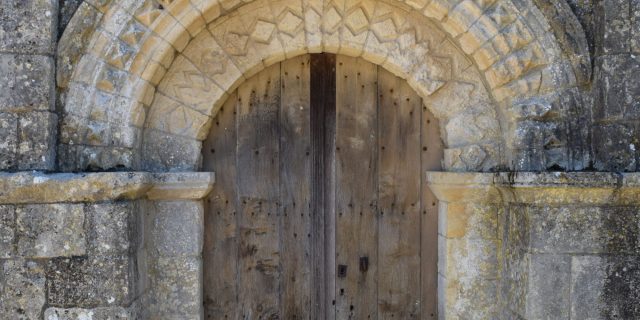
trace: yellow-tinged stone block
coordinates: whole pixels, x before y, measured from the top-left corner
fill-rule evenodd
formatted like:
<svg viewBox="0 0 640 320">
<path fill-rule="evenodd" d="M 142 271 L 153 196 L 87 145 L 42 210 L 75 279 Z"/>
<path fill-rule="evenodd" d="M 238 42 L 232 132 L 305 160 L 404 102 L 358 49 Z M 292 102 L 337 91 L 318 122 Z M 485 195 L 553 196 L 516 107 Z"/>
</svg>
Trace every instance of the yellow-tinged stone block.
<svg viewBox="0 0 640 320">
<path fill-rule="evenodd" d="M 428 17 L 433 18 L 440 21 L 444 19 L 448 14 L 452 6 L 452 1 L 446 0 L 432 0 L 426 7 L 424 10 L 424 15 Z"/>
<path fill-rule="evenodd" d="M 183 56 L 179 56 L 168 71 L 166 75 L 158 86 L 158 91 L 162 92 L 168 96 L 173 98 L 187 105 L 204 114 L 208 115 L 211 113 L 212 103 L 218 100 L 225 92 L 220 88 Z"/>
<path fill-rule="evenodd" d="M 210 122 L 211 118 L 179 102 L 168 97 L 161 93 L 156 93 L 154 101 L 149 109 L 149 112 L 145 127 L 186 137 L 189 137 L 197 139 L 202 137 L 204 132 Z"/>
<path fill-rule="evenodd" d="M 465 204 L 448 203 L 444 210 L 443 215 L 439 218 L 447 220 L 444 225 L 446 226 L 446 230 L 443 230 L 443 234 L 448 238 L 457 238 L 464 237 L 467 233 L 467 225 L 469 218 L 469 214 L 466 209 L 467 209 Z"/>
</svg>

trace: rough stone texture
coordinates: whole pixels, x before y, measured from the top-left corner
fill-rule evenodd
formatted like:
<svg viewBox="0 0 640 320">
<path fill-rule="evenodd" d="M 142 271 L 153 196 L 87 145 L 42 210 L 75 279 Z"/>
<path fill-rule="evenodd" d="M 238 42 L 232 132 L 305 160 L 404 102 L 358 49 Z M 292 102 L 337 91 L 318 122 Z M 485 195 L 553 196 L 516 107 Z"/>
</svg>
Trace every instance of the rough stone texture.
<svg viewBox="0 0 640 320">
<path fill-rule="evenodd" d="M 0 144 L 0 169 L 5 170 L 16 168 L 16 161 L 18 141 L 18 118 L 16 115 L 8 113 L 0 113 L 0 136 L 4 139 Z"/>
<path fill-rule="evenodd" d="M 58 40 L 62 35 L 65 29 L 74 15 L 79 6 L 85 1 L 83 0 L 58 0 L 59 11 L 57 33 Z"/>
<path fill-rule="evenodd" d="M 9 258 L 15 256 L 15 212 L 15 207 L 10 205 L 0 205 L 0 258 Z"/>
<path fill-rule="evenodd" d="M 133 213 L 134 207 L 130 202 L 114 203 L 96 204 L 87 205 L 86 210 L 86 218 L 88 223 L 86 225 L 87 243 L 87 251 L 89 255 L 125 255 L 129 252 L 132 242 L 134 243 Z"/>
<path fill-rule="evenodd" d="M 19 170 L 51 170 L 55 165 L 55 149 L 53 146 L 56 140 L 55 134 L 57 125 L 57 116 L 49 112 L 31 112 L 21 116 L 18 125 L 18 137 L 19 141 L 18 146 L 17 166 Z"/>
<path fill-rule="evenodd" d="M 53 59 L 47 56 L 4 54 L 0 54 L 0 112 L 26 111 L 37 110 L 49 110 L 53 108 L 54 94 L 54 88 L 51 80 L 54 74 L 53 63 Z"/>
<path fill-rule="evenodd" d="M 4 140 L 0 143 L 0 170 L 53 170 L 55 163 L 55 149 L 57 121 L 57 116 L 49 111 L 53 109 L 55 97 L 52 80 L 54 75 L 52 58 L 47 56 L 6 54 L 0 52 L 0 132 Z"/>
<path fill-rule="evenodd" d="M 640 298 L 640 262 L 637 256 L 588 256 L 576 256 L 572 258 L 571 299 L 571 319 L 635 319 L 640 317 L 640 307 L 637 302 Z"/>
<path fill-rule="evenodd" d="M 67 309 L 61 308 L 49 308 L 44 311 L 44 320 L 83 320 L 87 319 L 94 320 L 132 320 L 137 318 L 131 317 L 130 313 L 127 309 L 120 307 L 102 307 L 93 309 L 71 308 Z"/>
<path fill-rule="evenodd" d="M 525 319 L 570 319 L 570 302 L 571 276 L 571 257 L 567 256 L 551 255 L 543 255 L 533 254 L 530 259 L 529 281 L 527 288 L 527 306 Z"/>
<path fill-rule="evenodd" d="M 533 252 L 570 254 L 575 253 L 620 253 L 635 254 L 640 253 L 640 246 L 638 242 L 640 238 L 638 210 L 633 208 L 578 208 L 564 207 L 562 208 L 533 208 L 529 210 L 530 216 L 531 248 Z"/>
<path fill-rule="evenodd" d="M 86 254 L 86 244 L 84 227 L 85 219 L 84 207 L 80 205 L 68 204 L 53 204 L 49 205 L 32 205 L 20 206 L 16 208 L 16 222 L 17 254 L 22 257 L 37 258 L 45 258 L 63 256 L 77 256 Z"/>
<path fill-rule="evenodd" d="M 178 201 L 174 202 L 160 201 L 162 202 L 148 203 L 149 208 L 145 209 L 146 228 L 147 236 L 145 245 L 151 254 L 162 256 L 198 256 L 202 250 L 203 240 L 204 213 L 201 202 L 190 202 Z"/>
<path fill-rule="evenodd" d="M 180 319 L 185 319 L 198 318 L 202 311 L 202 267 L 202 263 L 199 257 L 161 257 L 154 260 L 149 269 L 148 273 L 150 278 L 149 283 L 149 294 L 148 299 L 149 303 L 148 312 L 148 317 L 151 319 L 159 318 Z"/>
<path fill-rule="evenodd" d="M 54 37 L 56 30 L 55 23 L 56 19 L 58 2 L 55 0 L 4 0 L 0 6 L 0 51 L 25 53 L 34 54 L 52 54 L 54 50 Z"/>
<path fill-rule="evenodd" d="M 0 314 L 3 319 L 40 319 L 41 313 L 45 303 L 46 292 L 45 291 L 45 266 L 39 261 L 18 259 L 16 260 L 10 260 L 0 261 Z"/>
<path fill-rule="evenodd" d="M 440 201 L 440 220 L 439 259 L 441 312 L 447 317 L 470 318 L 487 312 L 497 305 L 501 306 L 497 312 L 500 316 L 488 316 L 493 319 L 633 319 L 638 318 L 640 295 L 638 257 L 639 222 L 638 191 L 627 192 L 626 188 L 637 184 L 636 174 L 590 173 L 566 173 L 544 174 L 520 173 L 484 175 L 472 174 L 428 173 L 427 177 L 434 192 Z M 482 206 L 477 203 L 505 204 L 504 212 L 497 215 L 497 228 L 502 244 L 495 260 L 487 259 L 494 254 L 481 246 L 484 238 L 480 230 L 494 231 L 484 221 L 470 218 L 486 215 L 490 206 Z M 497 279 L 497 298 L 488 306 L 484 295 L 494 295 L 494 288 L 478 285 L 473 288 L 473 293 L 456 291 L 474 282 L 480 284 L 484 278 Z M 460 240 L 473 237 L 477 242 L 473 246 Z M 465 313 L 474 310 L 473 316 Z M 480 272 L 468 277 L 473 271 Z"/>
<path fill-rule="evenodd" d="M 131 272 L 132 265 L 129 256 L 95 256 L 91 257 L 57 258 L 49 260 L 47 267 L 47 291 L 48 305 L 63 308 L 69 307 L 92 308 L 103 306 L 120 306 L 127 305 L 133 301 L 133 280 Z"/>
</svg>

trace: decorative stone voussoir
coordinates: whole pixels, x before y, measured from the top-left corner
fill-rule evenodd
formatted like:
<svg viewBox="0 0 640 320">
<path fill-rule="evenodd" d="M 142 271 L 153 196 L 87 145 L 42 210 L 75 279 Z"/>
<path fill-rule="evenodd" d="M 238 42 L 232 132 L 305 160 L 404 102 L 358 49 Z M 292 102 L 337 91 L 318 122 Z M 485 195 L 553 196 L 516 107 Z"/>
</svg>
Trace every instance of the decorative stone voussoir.
<svg viewBox="0 0 640 320">
<path fill-rule="evenodd" d="M 526 2 L 495 1 L 411 1 L 380 0 L 341 5 L 326 5 L 321 1 L 273 1 L 257 0 L 240 2 L 194 1 L 163 2 L 162 9 L 152 1 L 101 4 L 78 13 L 89 16 L 104 13 L 102 22 L 80 29 L 73 24 L 82 24 L 82 18 L 72 23 L 69 32 L 79 33 L 92 28 L 96 30 L 91 37 L 64 35 L 62 47 L 74 47 L 63 43 L 81 38 L 94 44 L 87 47 L 95 53 L 62 60 L 71 64 L 78 60 L 78 69 L 89 67 L 86 72 L 76 72 L 69 82 L 83 82 L 91 87 L 123 95 L 150 107 L 149 118 L 143 120 L 138 106 L 131 105 L 123 108 L 131 113 L 131 123 L 179 136 L 201 139 L 220 106 L 238 83 L 273 63 L 308 52 L 329 52 L 361 57 L 383 66 L 397 75 L 407 79 L 413 88 L 425 99 L 439 91 L 475 61 L 479 71 L 475 94 L 489 96 L 487 89 L 498 102 L 509 103 L 508 97 L 534 97 L 543 92 L 554 92 L 569 76 L 537 70 L 542 66 L 555 64 L 561 55 L 561 48 L 550 32 L 549 23 L 533 4 Z M 177 166 L 183 169 L 196 169 L 197 161 L 192 154 L 191 164 L 149 156 L 148 168 Z M 161 104 L 159 98 L 154 101 L 155 84 L 160 84 L 159 91 L 176 101 L 173 105 Z M 63 126 L 91 127 L 91 122 L 65 122 Z M 95 98 L 89 98 L 79 104 L 93 107 Z M 145 154 L 155 148 L 143 146 L 137 153 Z M 145 139 L 146 132 L 135 139 L 156 143 L 155 139 Z M 176 151 L 200 153 L 195 147 Z M 449 72 L 439 67 L 449 60 Z M 74 67 L 63 63 L 62 73 Z M 81 144 L 92 145 L 81 136 Z M 97 63 L 86 63 L 99 57 Z M 454 44 L 452 52 L 447 44 Z M 490 84 L 489 88 L 484 87 L 483 82 Z"/>
</svg>

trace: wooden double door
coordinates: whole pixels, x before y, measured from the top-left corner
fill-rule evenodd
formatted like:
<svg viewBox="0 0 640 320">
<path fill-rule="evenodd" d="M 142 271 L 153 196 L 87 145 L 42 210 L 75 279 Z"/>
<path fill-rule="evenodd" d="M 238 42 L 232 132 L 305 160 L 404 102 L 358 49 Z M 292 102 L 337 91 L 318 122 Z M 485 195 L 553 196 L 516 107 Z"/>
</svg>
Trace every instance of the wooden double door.
<svg viewBox="0 0 640 320">
<path fill-rule="evenodd" d="M 439 169 L 442 149 L 437 122 L 405 81 L 377 66 L 360 59 L 324 54 L 297 57 L 269 67 L 244 83 L 231 95 L 214 120 L 210 135 L 203 145 L 203 168 L 216 173 L 216 185 L 206 202 L 204 260 L 204 306 L 206 319 L 432 319 L 436 317 L 437 249 L 437 212 L 435 200 L 425 184 L 425 171 Z"/>
</svg>

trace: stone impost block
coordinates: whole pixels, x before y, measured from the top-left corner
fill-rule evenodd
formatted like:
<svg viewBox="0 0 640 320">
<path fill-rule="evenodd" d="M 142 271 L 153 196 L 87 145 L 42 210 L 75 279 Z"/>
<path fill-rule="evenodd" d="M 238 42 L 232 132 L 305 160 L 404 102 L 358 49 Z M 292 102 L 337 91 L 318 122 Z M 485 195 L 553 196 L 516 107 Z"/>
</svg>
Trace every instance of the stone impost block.
<svg viewBox="0 0 640 320">
<path fill-rule="evenodd" d="M 17 173 L 0 173 L 0 204 L 60 203 L 65 202 L 96 202 L 114 200 L 137 199 L 148 196 L 155 200 L 177 200 L 182 199 L 195 200 L 204 198 L 212 188 L 214 181 L 214 174 L 202 172 L 174 173 L 167 173 L 157 174 L 145 172 L 114 172 L 71 174 L 46 174 L 35 172 L 21 172 Z"/>
<path fill-rule="evenodd" d="M 16 222 L 17 254 L 22 257 L 37 258 L 64 257 L 86 255 L 86 243 L 84 227 L 85 219 L 84 206 L 73 204 L 46 204 L 41 205 L 35 205 L 17 206 L 16 211 Z"/>
<path fill-rule="evenodd" d="M 46 300 L 45 285 L 46 281 L 45 276 L 45 266 L 40 262 L 35 261 L 18 259 L 19 260 L 10 260 L 0 261 L 0 318 L 5 319 L 39 319 Z"/>
<path fill-rule="evenodd" d="M 0 51 L 6 51 L 24 53 L 52 54 L 55 43 L 58 1 L 52 0 L 3 0 L 0 9 Z"/>
<path fill-rule="evenodd" d="M 544 173 L 523 172 L 483 173 L 426 172 L 429 186 L 440 201 L 450 203 L 518 203 L 522 204 L 555 206 L 575 204 L 606 205 L 616 204 L 621 205 L 631 205 L 640 203 L 640 175 L 636 173 L 583 172 L 567 173 L 562 172 Z"/>
</svg>

